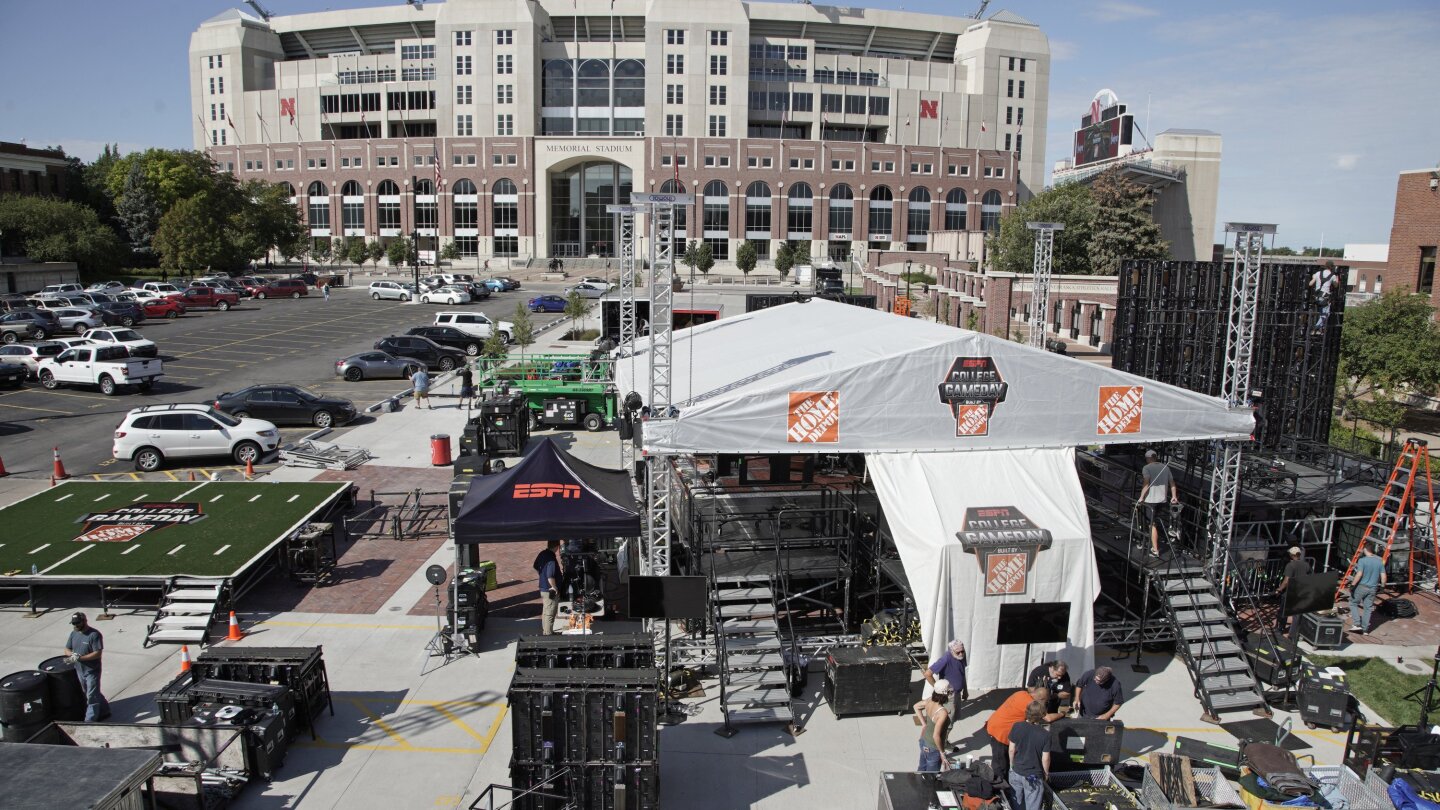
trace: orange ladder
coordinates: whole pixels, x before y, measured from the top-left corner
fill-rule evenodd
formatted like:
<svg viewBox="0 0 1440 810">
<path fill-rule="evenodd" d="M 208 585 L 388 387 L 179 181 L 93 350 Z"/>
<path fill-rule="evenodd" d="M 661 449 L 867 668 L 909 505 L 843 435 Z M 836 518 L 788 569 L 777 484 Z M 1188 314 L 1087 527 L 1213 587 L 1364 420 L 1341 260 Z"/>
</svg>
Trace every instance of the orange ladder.
<svg viewBox="0 0 1440 810">
<path fill-rule="evenodd" d="M 1414 564 L 1416 548 L 1413 544 L 1417 488 L 1422 471 L 1429 505 L 1429 534 L 1435 551 L 1437 576 L 1440 576 L 1440 545 L 1435 542 L 1434 492 L 1429 463 L 1428 446 L 1424 440 L 1412 438 L 1406 440 L 1360 542 L 1339 584 L 1344 590 L 1367 543 L 1384 544 L 1382 559 L 1387 564 L 1397 536 L 1410 528 L 1407 583 L 1410 590 L 1414 588 Z"/>
</svg>

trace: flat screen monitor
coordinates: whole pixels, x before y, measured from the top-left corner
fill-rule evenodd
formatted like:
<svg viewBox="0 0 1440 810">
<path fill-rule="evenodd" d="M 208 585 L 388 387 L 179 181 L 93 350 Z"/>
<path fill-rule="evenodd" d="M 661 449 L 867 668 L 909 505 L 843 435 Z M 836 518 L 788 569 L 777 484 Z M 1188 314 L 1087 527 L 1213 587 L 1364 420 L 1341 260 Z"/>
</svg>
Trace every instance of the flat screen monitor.
<svg viewBox="0 0 1440 810">
<path fill-rule="evenodd" d="M 1067 641 L 1071 603 L 1065 602 L 1006 603 L 1001 605 L 997 630 L 997 645 L 1016 645 L 1062 643 Z"/>
<path fill-rule="evenodd" d="M 630 575 L 629 580 L 629 617 L 643 619 L 700 619 L 708 616 L 708 584 L 704 576 L 648 576 Z"/>
<path fill-rule="evenodd" d="M 1287 597 L 1284 603 L 1285 614 L 1290 616 L 1306 613 L 1324 611 L 1334 608 L 1335 596 L 1339 586 L 1340 573 L 1333 571 L 1296 576 L 1287 588 Z"/>
</svg>

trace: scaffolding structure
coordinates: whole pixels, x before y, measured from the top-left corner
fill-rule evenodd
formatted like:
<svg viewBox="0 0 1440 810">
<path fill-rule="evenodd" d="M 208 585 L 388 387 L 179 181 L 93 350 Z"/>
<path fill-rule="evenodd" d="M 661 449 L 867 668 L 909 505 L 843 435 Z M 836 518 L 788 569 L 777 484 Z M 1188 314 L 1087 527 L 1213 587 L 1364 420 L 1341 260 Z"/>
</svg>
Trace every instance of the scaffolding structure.
<svg viewBox="0 0 1440 810">
<path fill-rule="evenodd" d="M 1028 338 L 1029 346 L 1045 349 L 1046 314 L 1049 309 L 1049 294 L 1052 272 L 1055 231 L 1064 230 L 1064 224 L 1057 222 L 1036 222 L 1026 222 L 1026 227 L 1035 232 L 1031 301 L 1029 309 L 1030 319 Z"/>
<path fill-rule="evenodd" d="M 619 346 L 630 348 L 631 376 L 633 380 L 634 342 L 638 333 L 635 289 L 636 285 L 636 214 L 644 211 L 643 206 L 629 205 L 607 205 L 607 211 L 617 215 L 620 229 L 619 252 L 620 263 L 618 295 L 620 302 L 620 325 Z M 621 453 L 621 469 L 629 471 L 634 470 L 634 444 L 630 441 L 623 439 L 620 443 Z"/>
</svg>

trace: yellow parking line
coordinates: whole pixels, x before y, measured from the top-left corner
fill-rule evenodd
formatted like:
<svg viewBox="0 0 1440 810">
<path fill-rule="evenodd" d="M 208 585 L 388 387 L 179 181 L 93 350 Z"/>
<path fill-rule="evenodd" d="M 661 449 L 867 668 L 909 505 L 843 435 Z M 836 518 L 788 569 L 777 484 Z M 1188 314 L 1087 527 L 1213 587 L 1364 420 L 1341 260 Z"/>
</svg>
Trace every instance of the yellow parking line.
<svg viewBox="0 0 1440 810">
<path fill-rule="evenodd" d="M 430 707 L 459 727 L 466 734 L 477 741 L 482 743 L 486 743 L 485 739 L 477 733 L 460 718 L 442 705 L 437 704 Z"/>
<path fill-rule="evenodd" d="M 368 310 L 323 321 L 315 322 L 302 326 L 289 329 L 284 329 L 270 333 L 271 336 L 303 331 L 329 324 L 360 317 L 373 318 L 376 312 Z M 234 345 L 242 345 L 252 340 L 250 338 L 233 341 L 219 346 Z M 203 349 L 198 351 L 177 355 L 176 358 L 183 358 L 191 355 L 202 354 L 210 349 Z"/>
<path fill-rule="evenodd" d="M 407 741 L 387 723 L 371 710 L 365 703 L 362 698 L 343 698 L 356 707 L 369 718 L 374 725 L 382 730 L 404 750 L 412 750 L 413 746 Z"/>
<path fill-rule="evenodd" d="M 172 481 L 178 481 L 180 480 L 173 472 L 166 470 L 165 473 Z"/>
<path fill-rule="evenodd" d="M 73 415 L 75 412 L 48 408 L 39 408 L 15 405 L 7 403 L 0 402 L 0 407 L 4 407 L 30 411 L 54 413 L 65 415 Z"/>
<path fill-rule="evenodd" d="M 258 626 L 293 627 L 306 628 L 310 627 L 325 628 L 366 629 L 386 629 L 405 630 L 428 631 L 433 632 L 433 628 L 422 625 L 405 625 L 330 623 L 316 623 L 268 620 L 260 622 Z"/>
</svg>

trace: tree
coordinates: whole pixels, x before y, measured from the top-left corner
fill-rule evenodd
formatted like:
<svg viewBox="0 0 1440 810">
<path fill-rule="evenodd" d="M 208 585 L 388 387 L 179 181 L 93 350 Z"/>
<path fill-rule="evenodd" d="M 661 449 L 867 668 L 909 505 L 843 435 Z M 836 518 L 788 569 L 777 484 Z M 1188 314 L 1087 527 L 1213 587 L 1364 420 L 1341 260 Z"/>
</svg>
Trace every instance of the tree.
<svg viewBox="0 0 1440 810">
<path fill-rule="evenodd" d="M 737 268 L 740 269 L 743 275 L 748 277 L 749 273 L 754 270 L 758 260 L 758 252 L 753 241 L 745 240 L 737 250 L 735 261 Z"/>
<path fill-rule="evenodd" d="M 151 266 L 155 258 L 152 242 L 162 214 L 158 201 L 151 190 L 140 165 L 133 163 L 126 177 L 123 191 L 114 204 L 116 220 L 127 240 L 136 262 L 143 266 Z"/>
<path fill-rule="evenodd" d="M 811 252 L 810 242 L 802 240 L 794 243 L 792 249 L 792 255 L 793 265 L 803 265 L 811 263 Z"/>
<path fill-rule="evenodd" d="M 210 204 L 208 195 L 198 195 L 179 202 L 163 215 L 153 241 L 162 267 L 172 270 L 188 270 L 201 268 L 234 269 L 243 264 L 233 249 L 233 245 L 227 237 L 225 212 Z"/>
<path fill-rule="evenodd" d="M 567 296 L 564 315 L 572 320 L 571 339 L 577 339 L 579 331 L 578 320 L 586 315 L 591 310 L 592 306 L 588 300 L 584 298 L 577 292 L 572 292 Z"/>
<path fill-rule="evenodd" d="M 349 263 L 358 267 L 363 265 L 368 259 L 370 255 L 370 251 L 369 246 L 363 237 L 347 237 L 346 242 L 346 259 Z"/>
<path fill-rule="evenodd" d="M 694 269 L 698 270 L 702 275 L 706 275 L 713 267 L 715 263 L 710 245 L 702 241 L 696 251 Z"/>
<path fill-rule="evenodd" d="M 1169 244 L 1162 238 L 1160 227 L 1152 218 L 1153 199 L 1150 192 L 1125 178 L 1117 168 L 1111 168 L 1100 174 L 1093 183 L 1091 190 L 1095 205 L 1095 218 L 1089 242 L 1089 255 L 1092 273 L 1099 275 L 1117 275 L 1123 260 L 1163 260 L 1169 256 Z"/>
<path fill-rule="evenodd" d="M 412 247 L 409 239 L 405 237 L 394 238 L 388 245 L 385 255 L 390 265 L 399 269 L 411 261 Z"/>
<path fill-rule="evenodd" d="M 782 278 L 787 276 L 794 263 L 794 250 L 790 241 L 783 241 L 777 249 L 774 261 L 775 268 Z"/>
<path fill-rule="evenodd" d="M 323 264 L 329 261 L 332 251 L 332 244 L 330 239 L 322 237 L 313 242 L 309 252 L 309 256 L 316 264 Z"/>
<path fill-rule="evenodd" d="M 455 241 L 451 240 L 446 243 L 439 253 L 438 260 L 453 261 L 461 257 L 461 253 Z"/>
<path fill-rule="evenodd" d="M 118 199 L 122 194 L 132 166 L 139 166 L 162 211 L 167 212 L 179 202 L 213 189 L 217 176 L 232 177 L 229 173 L 219 171 L 214 161 L 204 151 L 156 149 L 129 153 L 113 160 L 104 183 L 111 199 Z"/>
<path fill-rule="evenodd" d="M 536 342 L 535 326 L 530 314 L 523 301 L 517 301 L 515 311 L 512 317 L 512 342 L 521 348 L 522 359 L 526 348 Z"/>
<path fill-rule="evenodd" d="M 1344 314 L 1336 395 L 1340 405 L 1342 418 L 1363 419 L 1379 424 L 1395 425 L 1403 414 L 1402 398 L 1411 393 L 1432 394 L 1440 385 L 1440 328 L 1433 319 L 1434 310 L 1425 296 L 1413 294 L 1403 289 L 1386 290 L 1380 298 L 1349 310 Z"/>
<path fill-rule="evenodd" d="M 374 267 L 378 268 L 378 262 L 382 259 L 386 257 L 386 249 L 383 243 L 378 240 L 367 243 L 367 259 L 371 262 Z"/>
<path fill-rule="evenodd" d="M 699 244 L 699 240 L 690 240 L 687 245 L 681 260 L 681 264 L 689 267 L 692 273 L 696 270 L 699 263 L 698 258 Z"/>
<path fill-rule="evenodd" d="M 301 220 L 298 209 L 290 200 L 288 191 L 280 184 L 251 179 L 239 187 L 240 211 L 234 226 L 240 248 L 246 259 L 254 261 L 263 259 L 272 249 L 287 257 L 304 255 L 299 247 L 309 240 L 307 228 Z"/>
<path fill-rule="evenodd" d="M 1089 243 L 1095 211 L 1091 188 L 1079 183 L 1067 183 L 1050 188 L 1019 204 L 1001 219 L 999 233 L 987 237 L 986 253 L 994 270 L 1027 275 L 1033 271 L 1034 233 L 1025 226 L 1028 221 L 1062 222 L 1066 228 L 1055 233 L 1052 272 L 1059 274 L 1090 274 Z"/>
<path fill-rule="evenodd" d="M 94 210 L 77 203 L 50 197 L 26 195 L 0 195 L 0 232 L 9 252 L 43 262 L 74 262 L 85 271 L 107 271 L 119 267 L 126 251 L 124 244 L 111 228 L 101 223 Z"/>
<path fill-rule="evenodd" d="M 978 313 L 973 309 L 966 315 L 965 324 L 965 329 L 972 331 L 978 331 L 979 323 Z"/>
<path fill-rule="evenodd" d="M 486 337 L 480 349 L 481 356 L 488 358 L 497 358 L 506 356 L 508 353 L 508 349 L 501 333 L 497 330 Z"/>
</svg>

